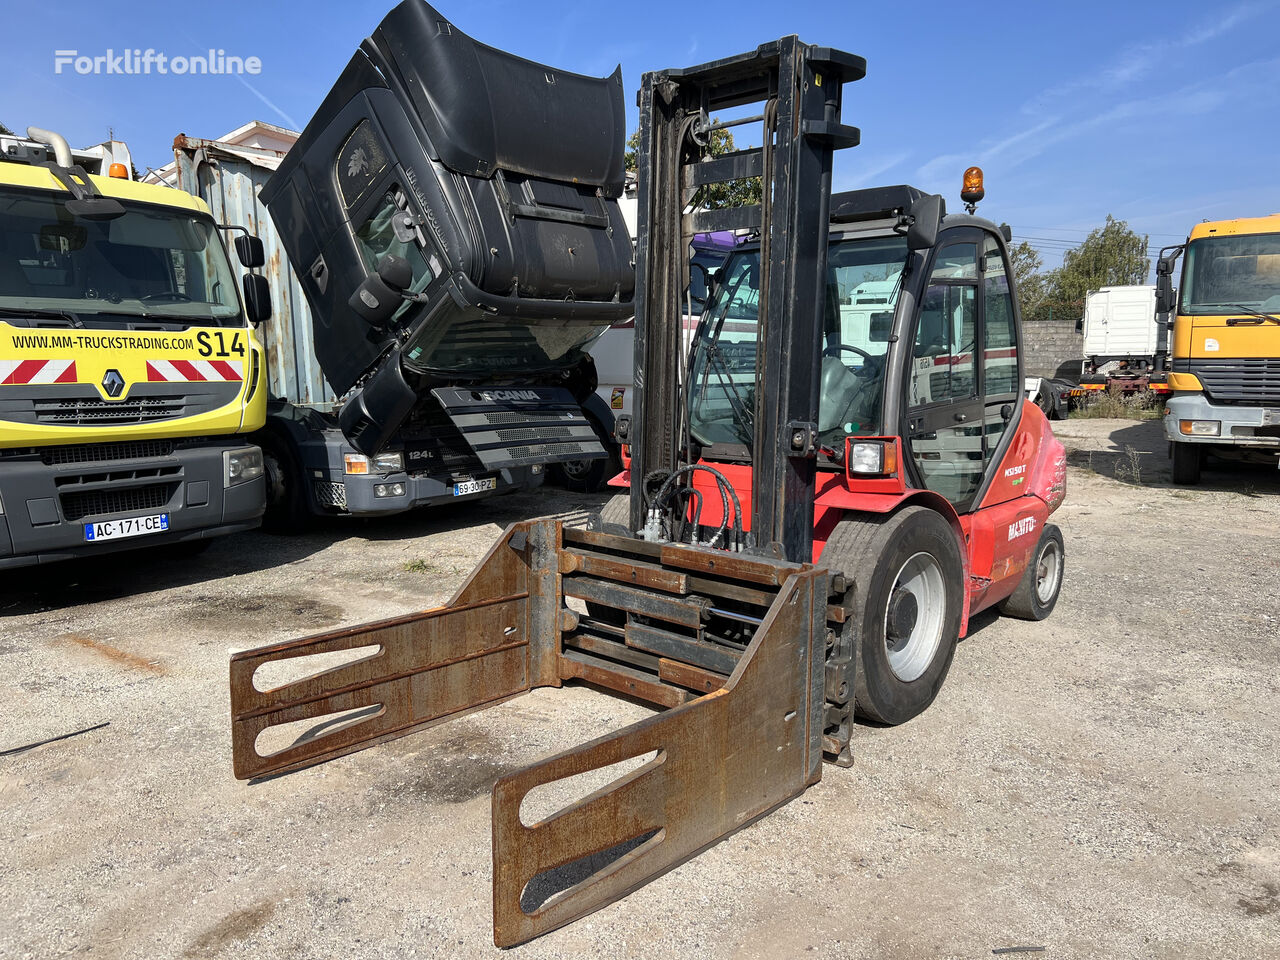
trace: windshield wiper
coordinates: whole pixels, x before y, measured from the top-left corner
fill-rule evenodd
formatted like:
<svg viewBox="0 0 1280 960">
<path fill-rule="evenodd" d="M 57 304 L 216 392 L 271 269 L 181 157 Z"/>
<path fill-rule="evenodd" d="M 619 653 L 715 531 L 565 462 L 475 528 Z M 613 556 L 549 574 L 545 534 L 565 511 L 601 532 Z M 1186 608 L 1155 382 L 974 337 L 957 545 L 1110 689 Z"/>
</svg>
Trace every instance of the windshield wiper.
<svg viewBox="0 0 1280 960">
<path fill-rule="evenodd" d="M 79 328 L 83 327 L 83 323 L 75 314 L 65 311 L 34 308 L 10 308 L 0 307 L 0 316 L 22 319 L 53 319 L 64 320 L 70 326 Z"/>
<path fill-rule="evenodd" d="M 716 376 L 726 391 L 726 395 L 735 416 L 734 424 L 739 428 L 739 436 L 749 448 L 754 438 L 754 413 L 748 407 L 738 388 L 738 384 L 732 380 L 732 371 L 720 351 L 718 341 L 709 341 L 706 347 L 708 362 L 707 371 L 711 370 L 714 362 Z M 704 372 L 703 385 L 703 395 L 706 390 L 706 377 Z"/>
<path fill-rule="evenodd" d="M 1254 317 L 1280 324 L 1280 316 L 1273 315 L 1257 311 L 1240 304 L 1222 304 L 1222 305 L 1241 312 L 1246 313 Z M 1240 322 L 1237 320 L 1229 320 L 1226 322 L 1230 325 Z"/>
</svg>

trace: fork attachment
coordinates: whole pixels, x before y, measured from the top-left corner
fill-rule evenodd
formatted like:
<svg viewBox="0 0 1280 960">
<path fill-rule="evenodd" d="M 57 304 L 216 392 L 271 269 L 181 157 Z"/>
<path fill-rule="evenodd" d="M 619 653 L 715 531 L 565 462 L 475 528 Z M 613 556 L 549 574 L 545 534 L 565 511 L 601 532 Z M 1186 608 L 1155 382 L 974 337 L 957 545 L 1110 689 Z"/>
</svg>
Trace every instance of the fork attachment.
<svg viewBox="0 0 1280 960">
<path fill-rule="evenodd" d="M 507 529 L 452 599 L 443 607 L 234 654 L 230 662 L 233 768 L 237 778 L 250 779 L 301 768 L 419 730 L 479 705 L 495 702 L 540 685 L 560 686 L 556 672 L 558 600 L 554 584 L 558 525 L 551 521 L 516 523 Z M 269 689 L 255 683 L 255 673 L 266 664 L 376 646 L 367 656 Z M 265 755 L 258 750 L 259 736 L 271 727 L 310 720 L 317 723 L 292 745 Z M 323 721 L 341 714 L 345 723 Z"/>
<path fill-rule="evenodd" d="M 627 538 L 566 530 L 560 560 L 563 593 L 613 602 L 626 617 L 618 650 L 590 640 L 592 633 L 607 633 L 606 625 L 589 617 L 565 635 L 561 676 L 592 676 L 582 668 L 602 655 L 640 654 L 630 667 L 595 665 L 603 682 L 659 700 L 667 692 L 633 677 L 648 665 L 672 682 L 693 685 L 731 657 L 734 663 L 712 692 L 496 781 L 493 798 L 494 944 L 504 947 L 522 943 L 618 899 L 790 799 L 821 778 L 826 619 L 829 577 L 825 570 L 685 546 L 647 544 Z M 535 788 L 652 753 L 648 762 L 559 811 L 530 825 L 521 818 L 522 801 Z M 722 636 L 732 624 L 750 627 L 750 640 L 738 651 Z M 692 622 L 682 622 L 682 602 L 701 612 Z M 620 587 L 620 583 L 646 582 L 649 591 Z M 579 651 L 595 649 L 592 659 Z"/>
<path fill-rule="evenodd" d="M 237 654 L 231 660 L 233 754 L 236 777 L 251 778 L 292 770 L 358 750 L 524 691 L 578 678 L 668 710 L 499 780 L 493 790 L 493 907 L 495 944 L 514 946 L 606 905 L 778 806 L 820 779 L 824 740 L 828 601 L 832 578 L 809 565 L 577 530 L 546 520 L 511 525 L 447 606 Z M 563 781 L 591 771 L 608 780 L 608 766 L 649 756 L 642 765 L 546 817 L 520 816 L 527 794 L 546 785 L 553 798 L 569 790 Z M 371 647 L 362 658 L 271 688 L 254 676 L 290 659 L 330 656 Z M 259 737 L 286 723 L 310 728 L 291 744 L 265 754 Z"/>
</svg>

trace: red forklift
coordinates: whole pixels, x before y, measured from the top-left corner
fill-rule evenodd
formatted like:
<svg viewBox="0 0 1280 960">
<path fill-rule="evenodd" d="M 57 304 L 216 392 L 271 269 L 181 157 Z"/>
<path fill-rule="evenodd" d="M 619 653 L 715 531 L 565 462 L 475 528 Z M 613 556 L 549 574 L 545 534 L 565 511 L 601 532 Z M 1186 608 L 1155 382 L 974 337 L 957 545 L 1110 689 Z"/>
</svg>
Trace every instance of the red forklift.
<svg viewBox="0 0 1280 960">
<path fill-rule="evenodd" d="M 512 524 L 446 606 L 234 655 L 230 664 L 235 775 L 248 780 L 328 760 L 530 690 L 580 680 L 660 707 L 653 716 L 497 780 L 492 794 L 494 943 L 517 945 L 608 904 L 794 797 L 822 777 L 823 759 L 849 765 L 854 715 L 887 724 L 905 722 L 933 702 L 973 614 L 990 607 L 1035 620 L 1052 612 L 1063 576 L 1063 538 L 1046 520 L 1064 497 L 1065 457 L 1040 410 L 1023 400 L 1018 312 L 1005 234 L 972 212 L 983 191 L 976 170 L 965 181 L 966 214 L 946 215 L 943 199 L 902 185 L 831 196 L 832 153 L 858 143 L 859 132 L 841 121 L 842 86 L 865 75 L 862 58 L 791 36 L 733 58 L 644 75 L 640 98 L 635 417 L 618 425 L 626 466 L 615 484 L 628 486 L 583 530 L 545 519 Z M 728 229 L 758 232 L 711 277 L 711 299 L 688 357 L 681 361 L 682 301 L 689 282 L 688 243 L 695 234 Z M 762 145 L 708 160 L 705 149 L 719 117 L 760 130 Z M 714 184 L 757 177 L 762 180 L 761 203 L 712 210 L 699 197 Z M 330 668 L 271 688 L 254 677 L 266 665 L 313 656 Z M 555 812 L 535 814 L 525 802 L 533 790 L 564 800 Z M 565 798 L 584 774 L 594 777 L 586 796 Z M 270 740 L 282 728 L 303 731 L 296 739 Z"/>
</svg>

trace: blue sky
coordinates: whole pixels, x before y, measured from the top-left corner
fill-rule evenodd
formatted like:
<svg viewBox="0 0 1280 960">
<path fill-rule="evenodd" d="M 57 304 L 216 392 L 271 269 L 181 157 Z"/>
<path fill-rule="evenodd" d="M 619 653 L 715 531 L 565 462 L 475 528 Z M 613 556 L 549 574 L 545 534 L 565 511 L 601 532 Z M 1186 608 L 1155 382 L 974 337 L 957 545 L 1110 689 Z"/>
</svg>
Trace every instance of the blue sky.
<svg viewBox="0 0 1280 960">
<path fill-rule="evenodd" d="M 1043 3 L 990 0 L 986 4 L 774 1 L 703 6 L 657 0 L 629 5 L 625 16 L 608 16 L 609 5 L 580 0 L 495 0 L 471 4 L 441 0 L 437 5 L 459 28 L 486 43 L 565 69 L 602 76 L 622 64 L 632 128 L 640 73 L 728 56 L 787 33 L 859 54 L 868 59 L 868 78 L 845 88 L 845 120 L 862 128 L 863 145 L 837 155 L 836 189 L 905 181 L 944 195 L 957 210 L 961 171 L 972 162 L 985 167 L 988 195 L 979 212 L 1013 224 L 1015 236 L 1031 238 L 1052 267 L 1066 247 L 1112 214 L 1151 236 L 1152 248 L 1177 242 L 1201 219 L 1280 212 L 1280 52 L 1280 0 Z M 354 50 L 389 8 L 389 1 L 291 4 L 224 0 L 216 4 L 131 2 L 127 8 L 99 1 L 16 5 L 6 13 L 8 45 L 0 66 L 0 121 L 19 131 L 30 124 L 59 130 L 77 147 L 105 140 L 109 127 L 129 143 L 139 168 L 167 163 L 176 133 L 212 138 L 255 118 L 288 126 L 304 124 Z M 74 49 L 87 56 L 148 46 L 172 56 L 199 54 L 210 48 L 263 61 L 257 77 L 81 76 L 69 68 L 55 74 L 54 50 Z"/>
</svg>

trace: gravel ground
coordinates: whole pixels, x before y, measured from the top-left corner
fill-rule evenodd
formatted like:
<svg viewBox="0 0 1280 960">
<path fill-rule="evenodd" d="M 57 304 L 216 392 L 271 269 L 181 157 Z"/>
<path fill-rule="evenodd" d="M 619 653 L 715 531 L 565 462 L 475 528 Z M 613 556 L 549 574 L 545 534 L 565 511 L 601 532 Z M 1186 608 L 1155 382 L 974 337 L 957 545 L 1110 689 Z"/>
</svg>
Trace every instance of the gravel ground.
<svg viewBox="0 0 1280 960">
<path fill-rule="evenodd" d="M 1072 421 L 1054 426 L 1071 449 L 1068 501 L 1057 515 L 1068 549 L 1067 581 L 1055 615 L 1039 625 L 982 615 L 959 649 L 946 688 L 928 713 L 899 728 L 858 727 L 853 769 L 825 768 L 823 781 L 787 806 L 611 907 L 507 954 L 514 957 L 901 958 L 990 956 L 995 947 L 1043 946 L 1050 957 L 1280 957 L 1280 589 L 1280 473 L 1272 469 L 1210 470 L 1197 490 L 1172 489 L 1158 422 Z M 6 575 L 0 588 L 0 751 L 109 720 L 93 732 L 0 759 L 0 957 L 394 958 L 491 956 L 489 791 L 495 777 L 648 714 L 646 708 L 581 687 L 539 692 L 306 771 L 246 786 L 231 778 L 226 681 L 229 652 L 442 602 L 509 521 L 548 512 L 577 517 L 603 499 L 547 491 L 375 522 L 334 523 L 296 539 L 254 534 L 223 539 L 197 560 L 142 555 Z"/>
</svg>

